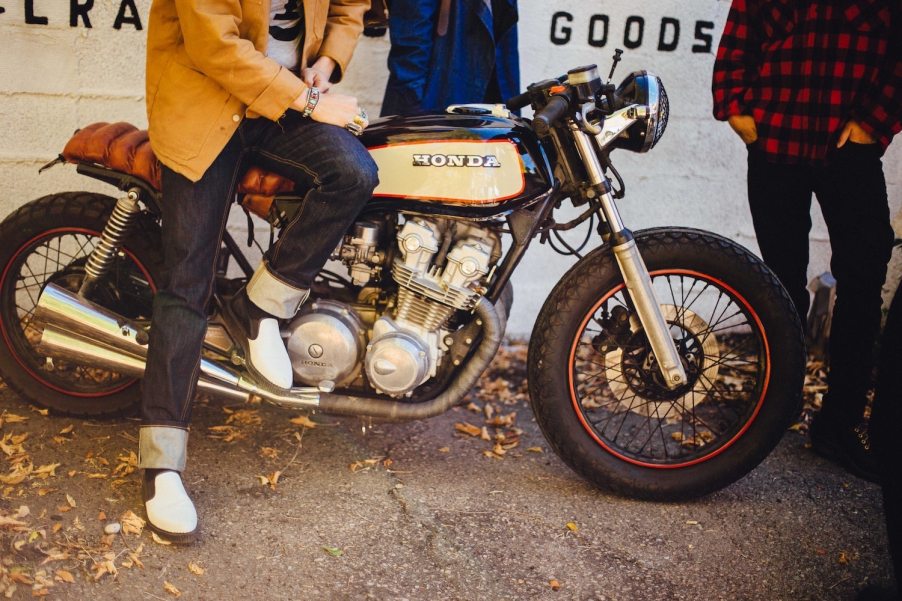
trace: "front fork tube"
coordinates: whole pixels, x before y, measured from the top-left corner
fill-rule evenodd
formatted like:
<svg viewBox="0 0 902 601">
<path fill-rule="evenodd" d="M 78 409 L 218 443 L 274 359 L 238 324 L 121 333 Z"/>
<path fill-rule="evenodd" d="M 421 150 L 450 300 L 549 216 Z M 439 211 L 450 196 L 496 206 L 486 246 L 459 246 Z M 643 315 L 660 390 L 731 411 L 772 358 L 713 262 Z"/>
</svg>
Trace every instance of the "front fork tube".
<svg viewBox="0 0 902 601">
<path fill-rule="evenodd" d="M 650 276 L 630 230 L 625 227 L 615 203 L 610 182 L 605 175 L 588 136 L 573 123 L 571 129 L 592 184 L 599 195 L 599 203 L 602 215 L 610 228 L 612 249 L 635 309 L 667 386 L 672 389 L 684 384 L 687 378 L 674 342 L 653 289 Z"/>
<path fill-rule="evenodd" d="M 140 192 L 137 188 L 133 188 L 128 191 L 126 196 L 119 199 L 107 222 L 101 235 L 101 240 L 88 257 L 85 267 L 85 276 L 78 293 L 81 297 L 87 297 L 99 280 L 107 274 L 115 259 L 124 241 L 130 233 L 140 213 L 140 207 L 138 203 Z"/>
</svg>

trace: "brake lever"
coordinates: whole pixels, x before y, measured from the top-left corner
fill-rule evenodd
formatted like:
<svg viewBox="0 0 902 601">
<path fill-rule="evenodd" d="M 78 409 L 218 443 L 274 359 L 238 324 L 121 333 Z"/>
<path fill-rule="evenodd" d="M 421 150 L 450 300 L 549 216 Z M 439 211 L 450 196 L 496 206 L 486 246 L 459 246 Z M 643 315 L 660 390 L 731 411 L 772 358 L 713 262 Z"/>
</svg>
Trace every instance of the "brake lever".
<svg viewBox="0 0 902 601">
<path fill-rule="evenodd" d="M 594 108 L 592 103 L 585 103 L 580 110 L 580 129 L 585 132 L 593 136 L 599 135 L 602 131 L 603 118 L 598 124 L 591 123 L 588 118 L 588 113 Z"/>
</svg>

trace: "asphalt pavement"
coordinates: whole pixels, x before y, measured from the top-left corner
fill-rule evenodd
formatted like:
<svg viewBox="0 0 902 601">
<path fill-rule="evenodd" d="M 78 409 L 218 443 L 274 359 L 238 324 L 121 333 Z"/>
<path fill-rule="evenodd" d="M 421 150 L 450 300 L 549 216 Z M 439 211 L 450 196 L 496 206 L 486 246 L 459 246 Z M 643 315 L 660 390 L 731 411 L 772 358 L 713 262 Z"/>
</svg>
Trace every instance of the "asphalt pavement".
<svg viewBox="0 0 902 601">
<path fill-rule="evenodd" d="M 142 516 L 138 472 L 133 470 L 137 423 L 133 418 L 102 421 L 43 415 L 0 384 L 0 475 L 8 479 L 0 485 L 0 590 L 19 600 L 44 595 L 51 599 L 448 599 L 749 600 L 852 599 L 864 585 L 887 583 L 891 576 L 879 489 L 814 456 L 799 433 L 788 432 L 774 453 L 748 476 L 724 490 L 697 501 L 671 504 L 638 501 L 599 491 L 575 475 L 549 451 L 516 384 L 497 401 L 474 394 L 471 408 L 460 407 L 432 420 L 395 424 L 313 415 L 314 427 L 305 426 L 301 414 L 266 405 L 228 405 L 215 400 L 200 401 L 195 410 L 185 480 L 199 508 L 203 536 L 191 547 L 155 543 L 149 531 L 104 535 L 104 527 L 132 513 Z M 484 426 L 487 400 L 506 421 L 506 444 L 474 436 L 455 425 Z"/>
</svg>

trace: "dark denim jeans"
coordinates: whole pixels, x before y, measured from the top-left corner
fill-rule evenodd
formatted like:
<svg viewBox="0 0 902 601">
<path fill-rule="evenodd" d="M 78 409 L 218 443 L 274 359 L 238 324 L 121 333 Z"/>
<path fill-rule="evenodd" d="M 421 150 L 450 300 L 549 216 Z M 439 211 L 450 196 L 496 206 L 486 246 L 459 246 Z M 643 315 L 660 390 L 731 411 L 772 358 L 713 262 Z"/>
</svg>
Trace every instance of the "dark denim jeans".
<svg viewBox="0 0 902 601">
<path fill-rule="evenodd" d="M 267 273 L 291 289 L 306 290 L 367 201 L 378 182 L 376 165 L 358 139 L 344 129 L 303 118 L 291 110 L 279 124 L 265 119 L 246 119 L 221 154 L 198 182 L 193 182 L 163 166 L 163 242 L 165 269 L 154 303 L 147 366 L 142 386 L 141 423 L 141 467 L 180 469 L 184 468 L 184 448 L 199 369 L 201 349 L 207 326 L 207 306 L 211 296 L 216 262 L 235 186 L 248 160 L 310 187 L 295 218 L 283 228 L 278 239 L 265 258 Z"/>
<path fill-rule="evenodd" d="M 817 166 L 776 164 L 767 161 L 761 152 L 750 147 L 748 162 L 748 194 L 756 236 L 764 260 L 780 279 L 792 298 L 804 324 L 809 306 L 807 283 L 808 249 L 812 192 L 817 197 L 828 231 L 832 253 L 830 266 L 837 283 L 829 345 L 830 363 L 827 394 L 824 399 L 822 417 L 838 426 L 854 426 L 862 419 L 872 369 L 874 348 L 881 321 L 881 292 L 893 241 L 880 146 L 848 143 L 834 151 L 826 164 Z"/>
</svg>

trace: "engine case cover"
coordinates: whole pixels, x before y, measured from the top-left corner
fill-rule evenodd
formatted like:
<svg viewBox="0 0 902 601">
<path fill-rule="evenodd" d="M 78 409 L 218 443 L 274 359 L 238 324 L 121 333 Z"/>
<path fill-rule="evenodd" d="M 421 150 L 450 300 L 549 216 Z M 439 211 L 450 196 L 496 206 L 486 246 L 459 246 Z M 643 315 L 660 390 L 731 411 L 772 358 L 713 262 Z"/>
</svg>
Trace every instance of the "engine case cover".
<svg viewBox="0 0 902 601">
<path fill-rule="evenodd" d="M 428 342 L 422 339 L 416 332 L 401 330 L 394 321 L 386 317 L 382 317 L 375 323 L 373 339 L 367 348 L 365 364 L 367 376 L 371 384 L 379 391 L 395 396 L 401 396 L 410 392 L 429 377 L 432 367 Z"/>
<path fill-rule="evenodd" d="M 290 324 L 287 346 L 296 380 L 315 386 L 325 382 L 333 382 L 338 388 L 353 380 L 359 372 L 365 348 L 365 327 L 355 312 L 346 305 L 335 301 L 323 300 L 306 305 L 302 311 Z"/>
</svg>

